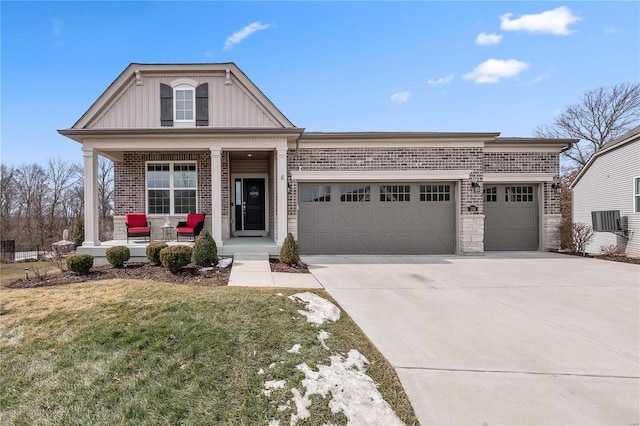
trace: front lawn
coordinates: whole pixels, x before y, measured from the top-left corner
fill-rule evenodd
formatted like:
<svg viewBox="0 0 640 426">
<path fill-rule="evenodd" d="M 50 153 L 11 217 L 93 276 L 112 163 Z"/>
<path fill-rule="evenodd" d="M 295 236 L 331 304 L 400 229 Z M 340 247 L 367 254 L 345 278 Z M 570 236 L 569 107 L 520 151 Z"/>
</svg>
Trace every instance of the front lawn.
<svg viewBox="0 0 640 426">
<path fill-rule="evenodd" d="M 164 283 L 118 279 L 37 289 L 0 289 L 0 424 L 30 425 L 35 424 L 150 424 L 268 424 L 276 419 L 284 426 L 300 413 L 293 397 L 297 391 L 305 394 L 303 362 L 313 371 L 331 364 L 330 356 L 341 355 L 344 359 L 351 349 L 357 349 L 370 361 L 365 371 L 378 385 L 379 392 L 406 424 L 418 424 L 412 408 L 392 368 L 344 312 L 338 321 L 313 326 L 297 311 L 303 307 L 285 297 L 297 292 L 290 289 L 262 289 L 186 286 Z M 346 424 L 347 419 L 343 413 L 333 414 L 328 404 L 332 397 L 330 393 L 324 398 L 316 394 L 311 397 L 310 417 L 298 419 L 297 424 Z M 324 347 L 319 339 L 322 329 L 329 334 Z M 321 297 L 331 300 L 326 292 L 316 291 Z"/>
</svg>

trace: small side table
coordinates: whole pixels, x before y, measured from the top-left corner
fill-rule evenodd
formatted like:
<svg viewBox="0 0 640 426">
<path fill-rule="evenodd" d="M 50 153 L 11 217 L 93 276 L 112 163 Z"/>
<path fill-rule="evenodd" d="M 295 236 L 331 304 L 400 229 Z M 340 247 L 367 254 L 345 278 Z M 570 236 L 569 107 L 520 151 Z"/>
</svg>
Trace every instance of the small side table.
<svg viewBox="0 0 640 426">
<path fill-rule="evenodd" d="M 174 227 L 172 226 L 166 226 L 166 225 L 161 227 L 163 232 L 162 240 L 165 241 L 171 241 L 172 239 L 172 229 L 174 229 Z"/>
</svg>

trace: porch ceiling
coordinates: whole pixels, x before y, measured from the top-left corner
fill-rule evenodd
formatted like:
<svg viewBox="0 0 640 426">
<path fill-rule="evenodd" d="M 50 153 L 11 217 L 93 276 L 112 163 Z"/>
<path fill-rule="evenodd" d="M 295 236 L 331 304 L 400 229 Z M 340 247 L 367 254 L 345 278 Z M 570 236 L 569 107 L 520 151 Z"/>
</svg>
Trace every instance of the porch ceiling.
<svg viewBox="0 0 640 426">
<path fill-rule="evenodd" d="M 256 151 L 250 150 L 252 151 L 230 151 L 229 156 L 230 160 L 267 160 L 271 158 L 272 151 Z"/>
</svg>

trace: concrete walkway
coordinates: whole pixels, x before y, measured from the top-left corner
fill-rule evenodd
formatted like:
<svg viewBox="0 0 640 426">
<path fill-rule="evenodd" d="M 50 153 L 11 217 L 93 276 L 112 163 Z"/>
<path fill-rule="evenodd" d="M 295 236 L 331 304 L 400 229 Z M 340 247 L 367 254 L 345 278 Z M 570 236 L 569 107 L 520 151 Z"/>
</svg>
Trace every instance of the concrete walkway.
<svg viewBox="0 0 640 426">
<path fill-rule="evenodd" d="M 640 266 L 548 253 L 530 252 L 526 253 L 489 253 L 479 257 L 437 256 L 306 256 L 302 259 L 329 293 L 355 321 L 395 368 L 422 425 L 437 424 L 599 424 L 640 424 Z"/>
<path fill-rule="evenodd" d="M 322 286 L 312 274 L 300 273 L 289 273 L 271 272 L 268 253 L 235 253 L 228 285 L 233 286 L 260 287 L 305 288 L 322 288 Z"/>
</svg>

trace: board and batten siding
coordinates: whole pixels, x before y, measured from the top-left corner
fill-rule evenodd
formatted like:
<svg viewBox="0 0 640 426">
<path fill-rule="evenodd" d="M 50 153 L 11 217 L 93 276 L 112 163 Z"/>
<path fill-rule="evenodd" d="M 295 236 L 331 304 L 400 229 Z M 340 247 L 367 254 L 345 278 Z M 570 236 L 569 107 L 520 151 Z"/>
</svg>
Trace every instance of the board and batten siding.
<svg viewBox="0 0 640 426">
<path fill-rule="evenodd" d="M 573 189 L 573 221 L 586 223 L 591 225 L 591 211 L 620 210 L 621 217 L 627 216 L 629 229 L 633 231 L 633 235 L 628 239 L 610 232 L 595 232 L 593 240 L 587 247 L 587 253 L 597 254 L 601 253 L 601 247 L 616 245 L 625 251 L 628 256 L 640 257 L 640 213 L 634 213 L 634 178 L 640 177 L 640 140 L 626 144 L 597 157 L 578 182 Z"/>
<path fill-rule="evenodd" d="M 246 87 L 236 79 L 232 77 L 232 84 L 225 84 L 225 76 L 192 76 L 187 77 L 199 84 L 209 83 L 208 103 L 209 107 L 209 127 L 235 127 L 274 128 L 281 127 L 276 119 L 258 101 Z M 146 128 L 160 128 L 160 83 L 169 84 L 179 76 L 143 76 L 143 85 L 137 86 L 133 79 L 129 82 L 124 92 L 99 115 L 97 119 L 88 124 L 88 128 L 97 129 L 123 129 Z"/>
</svg>

